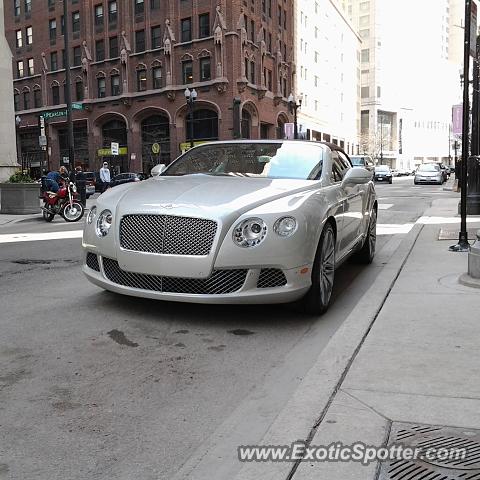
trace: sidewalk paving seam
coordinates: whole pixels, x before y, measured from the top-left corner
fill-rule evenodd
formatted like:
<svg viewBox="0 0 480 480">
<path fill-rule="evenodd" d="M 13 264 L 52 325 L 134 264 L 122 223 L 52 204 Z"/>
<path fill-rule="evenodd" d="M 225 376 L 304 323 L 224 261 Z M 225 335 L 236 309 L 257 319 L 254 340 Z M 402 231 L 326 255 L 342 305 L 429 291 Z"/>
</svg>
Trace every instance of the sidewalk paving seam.
<svg viewBox="0 0 480 480">
<path fill-rule="evenodd" d="M 420 234 L 424 228 L 424 224 L 415 224 L 420 226 L 415 234 L 415 238 L 403 260 L 401 265 L 389 287 L 386 294 L 376 311 L 368 327 L 347 363 L 335 387 L 330 395 L 326 404 L 323 408 L 317 420 L 312 427 L 305 441 L 306 449 L 310 446 L 312 441 L 318 430 L 336 396 L 358 354 L 383 308 L 390 294 L 406 264 L 416 244 Z M 301 464 L 303 460 L 296 460 L 289 473 L 286 478 L 286 480 L 292 480 L 297 470 Z"/>
</svg>

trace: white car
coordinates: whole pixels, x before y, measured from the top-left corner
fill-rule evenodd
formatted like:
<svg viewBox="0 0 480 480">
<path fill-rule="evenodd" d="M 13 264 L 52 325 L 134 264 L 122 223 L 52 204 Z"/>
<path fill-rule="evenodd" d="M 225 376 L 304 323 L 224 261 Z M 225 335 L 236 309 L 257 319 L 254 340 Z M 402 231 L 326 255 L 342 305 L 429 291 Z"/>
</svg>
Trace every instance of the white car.
<svg viewBox="0 0 480 480">
<path fill-rule="evenodd" d="M 371 173 L 363 168 L 353 168 L 346 154 L 338 146 L 318 142 L 251 140 L 203 144 L 183 154 L 160 174 L 142 182 L 121 185 L 102 194 L 88 214 L 83 236 L 84 262 L 83 271 L 89 280 L 102 288 L 127 295 L 175 301 L 211 303 L 282 303 L 299 301 L 307 312 L 323 313 L 329 305 L 336 268 L 354 253 L 361 262 L 371 262 L 375 253 L 377 202 Z M 151 172 L 157 175 L 160 167 Z"/>
</svg>

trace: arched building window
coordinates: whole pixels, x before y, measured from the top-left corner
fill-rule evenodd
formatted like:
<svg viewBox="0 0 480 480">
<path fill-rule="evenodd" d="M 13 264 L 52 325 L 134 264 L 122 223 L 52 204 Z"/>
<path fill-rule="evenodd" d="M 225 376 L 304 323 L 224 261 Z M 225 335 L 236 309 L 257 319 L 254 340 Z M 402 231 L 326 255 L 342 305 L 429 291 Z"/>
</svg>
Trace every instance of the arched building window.
<svg viewBox="0 0 480 480">
<path fill-rule="evenodd" d="M 195 141 L 218 140 L 218 114 L 212 110 L 203 108 L 193 111 L 193 136 Z M 190 131 L 190 116 L 187 116 L 186 123 L 186 132 L 188 137 Z"/>
</svg>

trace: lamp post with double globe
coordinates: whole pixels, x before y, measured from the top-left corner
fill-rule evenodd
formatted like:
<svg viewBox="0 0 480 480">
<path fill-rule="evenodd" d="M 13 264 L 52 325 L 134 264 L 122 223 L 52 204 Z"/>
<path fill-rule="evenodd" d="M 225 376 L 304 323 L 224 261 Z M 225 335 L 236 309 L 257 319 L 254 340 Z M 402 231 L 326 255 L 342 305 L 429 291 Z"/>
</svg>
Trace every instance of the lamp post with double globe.
<svg viewBox="0 0 480 480">
<path fill-rule="evenodd" d="M 297 104 L 297 101 L 295 97 L 294 96 L 291 92 L 288 98 L 288 104 L 290 113 L 293 113 L 294 117 L 294 139 L 298 139 L 298 128 L 297 111 L 300 107 L 301 109 L 302 101 L 302 94 L 300 97 Z"/>
<path fill-rule="evenodd" d="M 190 124 L 189 132 L 190 144 L 190 148 L 194 148 L 194 121 L 193 116 L 194 104 L 196 100 L 198 95 L 195 89 L 191 90 L 187 87 L 184 93 L 186 99 L 189 112 Z"/>
</svg>

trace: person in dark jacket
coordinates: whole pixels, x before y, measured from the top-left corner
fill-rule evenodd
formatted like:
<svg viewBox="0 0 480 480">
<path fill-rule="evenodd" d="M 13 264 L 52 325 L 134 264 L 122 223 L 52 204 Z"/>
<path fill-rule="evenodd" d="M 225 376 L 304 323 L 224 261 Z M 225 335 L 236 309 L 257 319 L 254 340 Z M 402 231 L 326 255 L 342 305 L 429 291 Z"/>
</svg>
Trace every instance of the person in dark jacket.
<svg viewBox="0 0 480 480">
<path fill-rule="evenodd" d="M 80 199 L 81 202 L 84 207 L 86 206 L 86 177 L 83 171 L 81 166 L 77 166 L 75 169 L 75 182 Z"/>
</svg>

